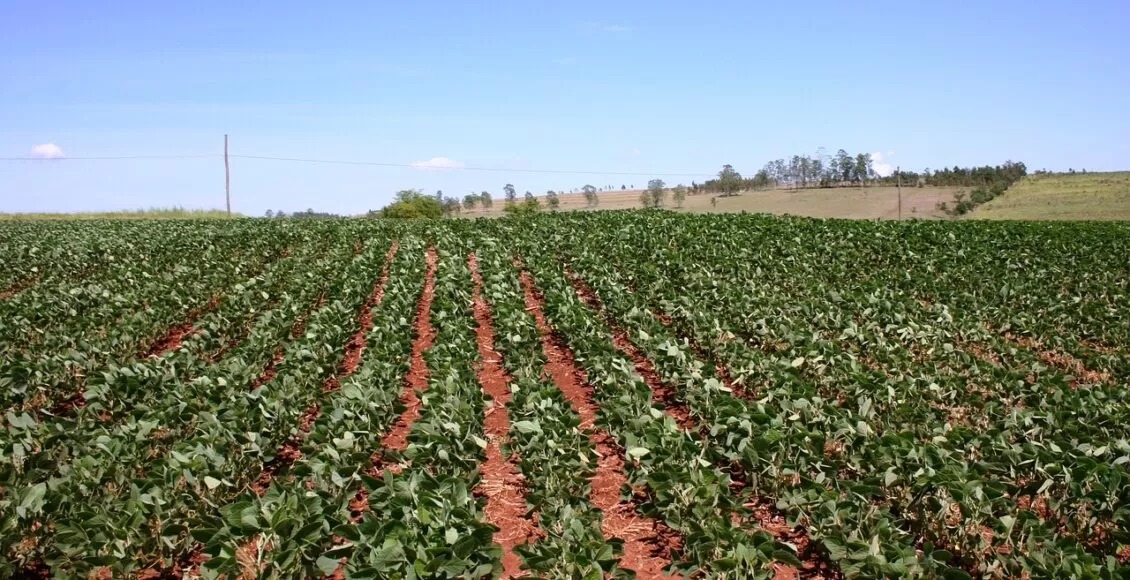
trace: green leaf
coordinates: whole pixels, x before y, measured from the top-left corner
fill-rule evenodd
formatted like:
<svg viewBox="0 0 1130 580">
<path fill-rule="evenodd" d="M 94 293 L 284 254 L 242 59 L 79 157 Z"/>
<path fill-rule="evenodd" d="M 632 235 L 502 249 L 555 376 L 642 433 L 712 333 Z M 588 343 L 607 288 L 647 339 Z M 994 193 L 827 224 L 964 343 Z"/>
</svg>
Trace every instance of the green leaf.
<svg viewBox="0 0 1130 580">
<path fill-rule="evenodd" d="M 632 447 L 627 450 L 627 455 L 633 458 L 637 459 L 642 457 L 650 453 L 649 449 L 641 447 Z"/>
<path fill-rule="evenodd" d="M 542 431 L 540 424 L 535 421 L 524 420 L 513 423 L 513 425 L 520 433 L 525 434 L 538 433 L 539 435 Z"/>
<path fill-rule="evenodd" d="M 330 558 L 323 555 L 317 558 L 316 563 L 317 568 L 321 571 L 324 576 L 329 576 L 333 574 L 340 564 L 340 560 L 338 559 Z"/>
</svg>

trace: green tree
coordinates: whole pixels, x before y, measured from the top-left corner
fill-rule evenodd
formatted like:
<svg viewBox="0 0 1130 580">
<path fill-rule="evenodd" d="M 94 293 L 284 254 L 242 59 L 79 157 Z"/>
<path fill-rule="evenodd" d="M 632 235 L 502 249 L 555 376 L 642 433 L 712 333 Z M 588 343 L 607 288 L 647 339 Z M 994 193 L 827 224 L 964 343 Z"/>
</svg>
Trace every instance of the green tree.
<svg viewBox="0 0 1130 580">
<path fill-rule="evenodd" d="M 469 211 L 474 209 L 479 200 L 479 196 L 472 193 L 468 194 L 464 197 L 463 204 L 464 208 Z"/>
<path fill-rule="evenodd" d="M 596 207 L 599 201 L 597 195 L 597 189 L 593 186 L 587 183 L 582 189 L 588 207 Z"/>
<path fill-rule="evenodd" d="M 872 162 L 870 154 L 860 153 L 856 157 L 853 171 L 855 178 L 859 180 L 861 185 L 866 185 L 866 182 L 873 172 L 872 167 Z"/>
<path fill-rule="evenodd" d="M 519 217 L 529 216 L 537 213 L 541 211 L 541 205 L 536 198 L 531 197 L 523 200 L 521 203 L 516 203 L 508 204 L 504 209 L 505 213 L 510 216 Z"/>
<path fill-rule="evenodd" d="M 554 190 L 548 190 L 546 194 L 546 202 L 550 210 L 555 211 L 559 210 L 560 200 L 557 194 Z"/>
<path fill-rule="evenodd" d="M 395 201 L 379 211 L 377 215 L 383 218 L 402 219 L 434 219 L 442 217 L 444 210 L 443 206 L 433 197 L 425 195 L 418 190 L 402 190 L 396 194 Z"/>
<path fill-rule="evenodd" d="M 653 179 L 648 182 L 648 187 L 641 195 L 644 201 L 644 207 L 658 208 L 662 206 L 664 201 L 666 184 L 662 179 Z"/>
<path fill-rule="evenodd" d="M 854 173 L 855 163 L 851 156 L 844 149 L 839 149 L 835 157 L 834 164 L 834 170 L 837 175 L 837 179 L 842 182 L 850 182 Z"/>
<path fill-rule="evenodd" d="M 767 169 L 763 168 L 756 173 L 752 181 L 753 188 L 758 189 L 766 189 L 770 187 L 772 183 Z"/>
<path fill-rule="evenodd" d="M 736 195 L 741 186 L 742 179 L 740 174 L 731 165 L 726 164 L 718 174 L 719 187 L 725 197 Z"/>
<path fill-rule="evenodd" d="M 482 208 L 489 209 L 493 207 L 493 200 L 491 195 L 488 191 L 483 191 L 480 195 Z"/>
<path fill-rule="evenodd" d="M 532 193 L 532 192 L 527 190 L 524 195 L 525 200 L 531 200 L 535 197 Z"/>
<path fill-rule="evenodd" d="M 443 214 L 448 217 L 452 217 L 461 213 L 461 205 L 458 200 L 451 198 L 445 198 L 442 203 Z"/>
<path fill-rule="evenodd" d="M 687 188 L 682 184 L 678 184 L 672 191 L 673 199 L 676 203 L 676 207 L 681 209 L 687 194 Z"/>
<path fill-rule="evenodd" d="M 508 183 L 504 187 L 504 191 L 505 199 L 507 204 L 513 204 L 516 200 L 516 191 L 513 185 Z"/>
</svg>

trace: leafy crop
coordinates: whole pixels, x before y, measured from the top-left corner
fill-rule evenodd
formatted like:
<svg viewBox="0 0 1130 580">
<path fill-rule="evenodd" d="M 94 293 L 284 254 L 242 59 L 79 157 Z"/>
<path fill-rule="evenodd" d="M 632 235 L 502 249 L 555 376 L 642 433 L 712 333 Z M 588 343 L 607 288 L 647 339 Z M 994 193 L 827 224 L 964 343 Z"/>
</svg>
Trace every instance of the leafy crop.
<svg viewBox="0 0 1130 580">
<path fill-rule="evenodd" d="M 0 224 L 0 390 L 0 574 L 266 576 L 489 577 L 501 574 L 503 553 L 486 518 L 482 470 L 488 445 L 483 421 L 498 403 L 482 392 L 469 256 L 475 255 L 501 365 L 509 375 L 508 434 L 500 444 L 537 533 L 515 549 L 524 569 L 539 577 L 626 577 L 639 567 L 634 541 L 615 524 L 627 520 L 654 525 L 652 553 L 675 574 L 768 578 L 789 567 L 810 575 L 964 577 L 968 576 L 1119 577 L 1130 560 L 1130 399 L 1130 262 L 1130 228 L 1122 224 L 851 222 L 730 215 L 693 216 L 651 211 L 532 215 L 519 220 L 435 221 L 16 222 Z M 621 485 L 614 513 L 598 501 L 594 482 L 612 471 Z M 582 409 L 561 378 L 564 364 L 592 407 Z M 425 326 L 435 334 L 413 365 Z M 403 430 L 405 447 L 384 448 L 396 430 Z M 426 316 L 422 306 L 427 285 L 435 287 Z"/>
</svg>

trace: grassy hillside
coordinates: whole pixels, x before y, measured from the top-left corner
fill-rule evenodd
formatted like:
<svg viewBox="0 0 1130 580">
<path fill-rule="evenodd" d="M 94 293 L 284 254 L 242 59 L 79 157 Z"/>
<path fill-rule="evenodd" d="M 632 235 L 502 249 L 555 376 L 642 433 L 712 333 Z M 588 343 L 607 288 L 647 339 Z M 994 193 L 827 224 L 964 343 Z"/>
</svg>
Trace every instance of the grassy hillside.
<svg viewBox="0 0 1130 580">
<path fill-rule="evenodd" d="M 868 187 L 860 188 L 804 189 L 797 190 L 781 189 L 762 191 L 747 191 L 737 196 L 727 198 L 717 197 L 717 205 L 711 204 L 711 194 L 687 195 L 682 211 L 697 213 L 735 213 L 744 211 L 754 213 L 784 214 L 813 217 L 868 219 L 896 219 L 898 215 L 898 193 L 895 187 Z M 938 202 L 951 201 L 958 187 L 927 187 L 923 188 L 903 187 L 903 218 L 935 219 L 947 216 L 936 209 Z M 598 209 L 628 209 L 641 207 L 639 190 L 598 192 L 599 204 Z M 583 194 L 561 194 L 561 211 L 584 210 L 586 206 Z M 496 200 L 491 210 L 476 209 L 461 213 L 466 217 L 503 215 L 503 200 Z M 675 208 L 669 192 L 664 207 Z M 539 198 L 544 206 L 544 196 Z"/>
<path fill-rule="evenodd" d="M 1062 174 L 1031 176 L 1025 178 L 1011 188 L 1003 195 L 977 208 L 969 217 L 973 219 L 1060 220 L 1130 220 L 1130 172 L 1111 172 L 1113 173 Z"/>
<path fill-rule="evenodd" d="M 102 212 L 58 213 L 0 213 L 0 220 L 79 220 L 102 219 L 225 219 L 244 216 L 238 213 L 228 214 L 225 210 L 211 209 L 188 209 L 175 207 L 173 208 L 159 208 L 141 209 L 134 211 Z"/>
</svg>

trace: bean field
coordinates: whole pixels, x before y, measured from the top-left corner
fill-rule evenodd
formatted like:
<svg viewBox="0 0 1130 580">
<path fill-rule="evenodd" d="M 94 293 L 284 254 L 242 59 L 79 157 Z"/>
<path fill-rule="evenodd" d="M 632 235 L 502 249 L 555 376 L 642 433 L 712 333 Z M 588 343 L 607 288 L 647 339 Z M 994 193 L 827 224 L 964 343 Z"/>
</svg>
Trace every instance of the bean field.
<svg viewBox="0 0 1130 580">
<path fill-rule="evenodd" d="M 1130 572 L 1130 227 L 1125 223 L 874 222 L 630 211 L 544 215 L 518 220 L 308 220 L 0 222 L 0 577 L 454 578 L 869 577 L 1122 577 Z"/>
</svg>

